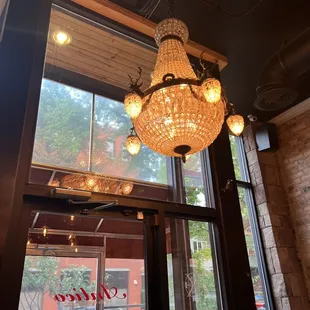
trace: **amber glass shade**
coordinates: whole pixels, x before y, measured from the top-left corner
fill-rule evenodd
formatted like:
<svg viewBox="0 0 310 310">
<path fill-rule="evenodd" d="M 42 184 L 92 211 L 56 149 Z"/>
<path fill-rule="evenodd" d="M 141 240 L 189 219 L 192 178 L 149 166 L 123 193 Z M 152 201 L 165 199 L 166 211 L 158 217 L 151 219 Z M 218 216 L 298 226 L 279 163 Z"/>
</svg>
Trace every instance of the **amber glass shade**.
<svg viewBox="0 0 310 310">
<path fill-rule="evenodd" d="M 123 183 L 123 185 L 121 187 L 121 193 L 124 195 L 128 195 L 132 192 L 133 188 L 133 186 L 134 186 L 132 182 L 125 182 L 127 183 Z"/>
<path fill-rule="evenodd" d="M 242 116 L 240 115 L 230 115 L 226 121 L 229 128 L 234 135 L 238 136 L 243 132 L 244 126 L 244 120 Z"/>
<path fill-rule="evenodd" d="M 133 135 L 131 135 L 127 137 L 126 142 L 126 147 L 129 153 L 134 156 L 138 154 L 140 150 L 141 145 L 141 141 L 140 140 L 137 136 Z"/>
<path fill-rule="evenodd" d="M 208 147 L 218 135 L 222 127 L 224 119 L 224 105 L 221 101 L 213 102 L 206 101 L 201 86 L 195 85 L 190 85 L 185 82 L 178 85 L 174 85 L 165 87 L 155 91 L 143 98 L 143 107 L 141 113 L 134 121 L 135 130 L 142 142 L 155 151 L 161 154 L 171 156 L 182 156 L 177 150 L 181 148 L 185 150 L 182 155 L 195 153 Z M 186 25 L 177 19 L 172 18 L 163 21 L 159 24 L 156 30 L 155 39 L 159 47 L 158 56 L 152 80 L 151 87 L 163 82 L 163 77 L 168 74 L 172 74 L 176 78 L 188 79 L 199 82 L 190 63 L 183 45 L 188 40 L 188 31 Z"/>
<path fill-rule="evenodd" d="M 124 103 L 127 114 L 133 119 L 137 118 L 139 115 L 141 111 L 142 107 L 142 101 L 140 96 L 134 93 L 129 93 L 125 98 Z"/>
<path fill-rule="evenodd" d="M 204 96 L 207 101 L 211 103 L 215 103 L 219 101 L 221 98 L 221 85 L 219 81 L 217 79 L 213 78 L 207 78 L 202 84 L 202 89 Z"/>
</svg>

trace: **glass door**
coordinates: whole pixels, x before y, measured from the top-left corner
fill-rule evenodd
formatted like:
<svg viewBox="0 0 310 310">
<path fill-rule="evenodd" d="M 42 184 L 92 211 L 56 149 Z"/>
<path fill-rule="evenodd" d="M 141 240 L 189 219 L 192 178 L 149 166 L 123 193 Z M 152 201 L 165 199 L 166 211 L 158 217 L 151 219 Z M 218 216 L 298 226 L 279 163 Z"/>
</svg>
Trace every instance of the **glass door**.
<svg viewBox="0 0 310 310">
<path fill-rule="evenodd" d="M 125 310 L 129 309 L 141 310 L 146 308 L 145 302 L 146 298 L 145 284 L 144 233 L 144 221 L 132 221 L 107 218 L 75 216 L 68 214 L 32 213 L 31 217 L 19 304 L 19 310 L 91 310 L 110 309 Z"/>
<path fill-rule="evenodd" d="M 170 218 L 166 218 L 166 240 L 167 262 L 169 289 L 169 298 L 170 310 L 183 310 L 187 309 L 204 310 L 211 310 L 222 309 L 218 286 L 219 285 L 217 267 L 213 245 L 213 231 L 211 223 L 198 221 Z"/>
</svg>

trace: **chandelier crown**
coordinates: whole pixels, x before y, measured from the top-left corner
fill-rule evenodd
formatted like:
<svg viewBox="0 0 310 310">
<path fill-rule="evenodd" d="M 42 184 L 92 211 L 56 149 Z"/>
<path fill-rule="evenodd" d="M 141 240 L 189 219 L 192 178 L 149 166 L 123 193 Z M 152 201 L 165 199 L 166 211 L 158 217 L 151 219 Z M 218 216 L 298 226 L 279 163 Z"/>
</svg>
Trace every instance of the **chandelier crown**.
<svg viewBox="0 0 310 310">
<path fill-rule="evenodd" d="M 156 43 L 159 47 L 163 40 L 164 40 L 170 37 L 170 38 L 174 37 L 174 38 L 179 40 L 184 44 L 186 43 L 189 37 L 189 32 L 187 27 L 185 23 L 182 21 L 178 19 L 174 18 L 168 18 L 159 23 L 155 30 L 155 34 L 154 38 Z"/>
<path fill-rule="evenodd" d="M 153 76 L 151 86 L 162 83 L 167 75 L 173 78 L 180 78 L 197 80 L 197 77 L 193 70 L 186 53 L 183 44 L 187 42 L 189 34 L 187 26 L 180 20 L 173 18 L 165 19 L 157 26 L 155 34 L 155 41 L 159 47 L 157 59 Z"/>
</svg>

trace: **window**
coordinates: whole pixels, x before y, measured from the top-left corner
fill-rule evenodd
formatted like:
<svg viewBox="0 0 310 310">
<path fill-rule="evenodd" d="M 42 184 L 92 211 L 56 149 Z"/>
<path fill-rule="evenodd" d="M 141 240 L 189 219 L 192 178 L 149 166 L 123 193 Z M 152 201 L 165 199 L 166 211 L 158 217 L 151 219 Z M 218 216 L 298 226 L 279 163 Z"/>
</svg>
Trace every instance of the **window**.
<svg viewBox="0 0 310 310">
<path fill-rule="evenodd" d="M 253 287 L 255 296 L 255 300 L 257 309 L 273 309 L 270 299 L 270 292 L 264 258 L 262 251 L 262 248 L 257 218 L 254 201 L 249 175 L 245 154 L 241 137 L 230 136 L 230 141 L 233 161 L 235 174 L 237 181 L 238 193 L 241 210 L 242 218 L 247 249 Z"/>
<path fill-rule="evenodd" d="M 92 94 L 72 87 L 49 80 L 43 78 L 41 89 L 40 103 L 39 107 L 33 157 L 33 162 L 48 165 L 84 170 L 88 170 L 88 161 L 90 145 L 90 130 L 92 98 Z"/>
<path fill-rule="evenodd" d="M 41 164 L 66 168 L 73 168 L 119 178 L 127 178 L 156 183 L 167 184 L 167 175 L 166 158 L 154 152 L 143 145 L 140 152 L 137 156 L 129 156 L 125 145 L 125 141 L 132 125 L 122 103 L 49 80 L 43 79 L 42 86 L 33 157 L 33 162 Z"/>
<path fill-rule="evenodd" d="M 182 220 L 170 218 L 166 220 L 167 248 L 167 263 L 169 287 L 169 292 L 170 310 L 194 309 L 201 310 L 212 310 L 221 309 L 220 302 L 217 292 L 217 284 L 216 266 L 213 257 L 213 249 L 211 237 L 212 231 L 212 225 L 206 222 Z"/>
<path fill-rule="evenodd" d="M 186 162 L 183 166 L 184 187 L 186 196 L 186 203 L 193 205 L 201 206 L 206 207 L 206 199 L 205 190 L 203 182 L 202 168 L 201 161 L 201 153 L 197 153 L 189 156 Z"/>
</svg>

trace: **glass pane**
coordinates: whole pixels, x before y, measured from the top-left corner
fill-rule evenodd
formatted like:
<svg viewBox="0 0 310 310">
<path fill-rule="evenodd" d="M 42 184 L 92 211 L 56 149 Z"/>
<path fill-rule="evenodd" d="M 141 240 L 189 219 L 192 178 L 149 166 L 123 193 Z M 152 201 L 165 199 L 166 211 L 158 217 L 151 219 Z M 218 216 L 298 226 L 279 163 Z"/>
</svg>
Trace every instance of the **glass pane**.
<svg viewBox="0 0 310 310">
<path fill-rule="evenodd" d="M 254 242 L 249 215 L 249 208 L 247 204 L 247 195 L 251 195 L 248 189 L 238 187 L 238 192 L 241 210 L 244 230 L 245 235 L 249 261 L 251 272 L 251 276 L 254 290 L 256 305 L 257 309 L 265 309 L 265 299 L 263 286 L 260 267 L 259 268 L 258 259 Z"/>
<path fill-rule="evenodd" d="M 81 304 L 88 309 L 95 305 L 95 301 L 90 298 L 92 292 L 94 295 L 97 291 L 97 269 L 98 259 L 94 258 L 63 257 L 45 256 L 31 256 L 27 255 L 25 260 L 22 284 L 19 306 L 19 310 L 37 310 L 41 309 L 52 310 L 59 310 L 76 309 Z M 79 302 L 79 299 L 84 300 Z"/>
<path fill-rule="evenodd" d="M 215 272 L 212 257 L 212 249 L 210 239 L 210 223 L 173 219 L 166 219 L 167 249 L 169 292 L 170 310 L 185 310 L 189 309 L 206 310 L 213 310 L 218 309 L 219 304 L 217 298 L 215 279 Z"/>
<path fill-rule="evenodd" d="M 231 148 L 233 162 L 235 174 L 236 179 L 239 180 L 243 180 L 241 172 L 241 165 L 238 153 L 236 141 L 236 137 L 232 135 L 229 135 L 230 144 Z"/>
<path fill-rule="evenodd" d="M 203 181 L 200 153 L 195 154 L 191 155 L 183 166 L 184 183 L 184 187 L 186 196 L 186 203 L 193 205 L 207 207 L 206 196 Z"/>
<path fill-rule="evenodd" d="M 156 153 L 143 145 L 137 156 L 131 156 L 126 149 L 125 142 L 130 130 L 132 123 L 125 110 L 123 103 L 117 102 L 101 96 L 95 96 L 95 103 L 94 135 L 93 160 L 93 171 L 107 175 L 116 177 L 127 178 L 149 182 L 153 182 L 163 184 L 167 184 L 167 172 L 166 157 Z"/>
<path fill-rule="evenodd" d="M 87 92 L 52 81 L 44 79 L 42 84 L 34 147 L 33 156 L 33 162 L 43 164 L 84 170 L 88 170 L 88 162 L 90 138 L 91 109 L 92 99 L 92 94 Z"/>
<path fill-rule="evenodd" d="M 140 310 L 146 309 L 145 299 L 146 301 L 144 262 L 144 226 L 143 222 L 84 217 L 61 214 L 53 214 L 35 213 L 31 215 L 28 241 L 24 267 L 23 278 L 19 304 L 19 310 L 93 310 L 97 309 Z"/>
</svg>

